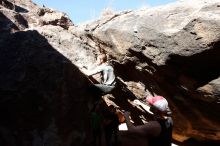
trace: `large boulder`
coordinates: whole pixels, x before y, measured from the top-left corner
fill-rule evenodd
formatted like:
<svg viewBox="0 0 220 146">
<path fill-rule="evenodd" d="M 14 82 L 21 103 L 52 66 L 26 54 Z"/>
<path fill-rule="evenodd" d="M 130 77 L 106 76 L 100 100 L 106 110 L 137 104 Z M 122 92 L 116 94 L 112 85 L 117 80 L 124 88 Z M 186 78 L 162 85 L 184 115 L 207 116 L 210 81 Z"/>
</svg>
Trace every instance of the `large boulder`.
<svg viewBox="0 0 220 146">
<path fill-rule="evenodd" d="M 76 145 L 91 145 L 91 134 L 89 112 L 96 97 L 89 93 L 87 89 L 91 82 L 80 71 L 81 66 L 93 67 L 96 55 L 101 52 L 107 52 L 117 75 L 118 85 L 113 94 L 103 97 L 107 102 L 121 109 L 130 110 L 135 124 L 143 124 L 143 114 L 145 121 L 153 117 L 132 105 L 134 99 L 143 99 L 147 96 L 162 95 L 167 98 L 173 111 L 173 116 L 175 125 L 173 136 L 175 140 L 182 141 L 189 138 L 195 138 L 201 140 L 219 140 L 220 136 L 219 130 L 220 124 L 219 114 L 220 110 L 218 102 L 220 96 L 219 83 L 220 71 L 218 65 L 220 61 L 219 41 L 220 35 L 219 9 L 220 5 L 219 0 L 197 0 L 193 2 L 186 0 L 158 7 L 110 14 L 95 21 L 75 26 L 65 13 L 43 7 L 39 7 L 30 0 L 1 0 L 0 5 L 0 64 L 1 68 L 0 77 L 0 112 L 2 116 L 0 122 L 0 145 L 11 145 L 33 146 L 42 145 L 63 145 L 67 146 Z"/>
<path fill-rule="evenodd" d="M 115 68 L 118 74 L 128 87 L 137 97 L 142 98 L 145 92 L 145 96 L 161 94 L 167 97 L 174 112 L 174 119 L 175 123 L 174 134 L 174 138 L 179 139 L 184 139 L 188 137 L 193 137 L 199 139 L 206 139 L 219 140 L 220 136 L 219 130 L 220 124 L 219 113 L 220 109 L 218 104 L 220 96 L 219 87 L 219 81 L 220 71 L 219 67 L 220 59 L 220 9 L 219 11 L 220 3 L 218 0 L 194 0 L 196 1 L 183 0 L 163 6 L 132 11 L 122 12 L 117 14 L 113 14 L 109 16 L 80 26 L 88 31 L 93 40 L 100 43 L 105 49 L 109 53 L 117 60 Z M 143 88 L 133 88 L 136 84 L 140 84 Z"/>
<path fill-rule="evenodd" d="M 63 21 L 63 17 L 61 17 L 61 13 L 49 9 L 43 14 L 37 13 L 41 10 L 47 8 L 41 8 L 29 1 L 25 1 L 15 1 L 15 3 L 0 3 L 0 64 L 1 68 L 0 75 L 0 113 L 1 117 L 0 124 L 0 145 L 11 145 L 33 146 L 46 145 L 50 146 L 71 145 L 90 145 L 89 116 L 89 110 L 91 110 L 91 103 L 94 97 L 86 91 L 90 83 L 86 77 L 81 72 L 75 64 L 82 62 L 81 58 L 87 58 L 90 63 L 94 62 L 96 57 L 92 55 L 93 48 L 89 49 L 82 41 L 67 31 L 68 27 L 73 25 L 70 19 Z M 58 24 L 50 23 L 38 23 L 43 20 L 48 10 L 51 15 L 59 13 L 59 17 L 51 17 L 48 22 L 56 22 L 63 22 Z M 16 9 L 7 6 L 9 5 L 15 7 Z M 87 54 L 91 54 L 91 57 L 87 57 Z"/>
</svg>

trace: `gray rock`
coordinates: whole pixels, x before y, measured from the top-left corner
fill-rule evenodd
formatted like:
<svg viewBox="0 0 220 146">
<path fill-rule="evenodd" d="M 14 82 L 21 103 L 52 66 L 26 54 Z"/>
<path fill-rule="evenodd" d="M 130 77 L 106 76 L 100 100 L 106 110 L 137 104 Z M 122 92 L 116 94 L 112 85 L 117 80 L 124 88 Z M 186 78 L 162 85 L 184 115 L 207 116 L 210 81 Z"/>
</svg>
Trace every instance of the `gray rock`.
<svg viewBox="0 0 220 146">
<path fill-rule="evenodd" d="M 132 100 L 137 99 L 144 100 L 146 96 L 161 95 L 167 98 L 174 115 L 175 124 L 173 138 L 179 141 L 192 137 L 201 140 L 219 140 L 220 110 L 218 101 L 219 97 L 219 91 L 220 35 L 220 13 L 219 8 L 220 4 L 218 0 L 196 0 L 192 2 L 188 0 L 180 1 L 163 6 L 132 11 L 126 11 L 105 16 L 95 21 L 75 26 L 66 14 L 50 9 L 40 7 L 28 0 L 14 0 L 15 9 L 11 9 L 0 3 L 0 64 L 1 68 L 0 75 L 0 113 L 1 117 L 0 128 L 0 135 L 7 144 L 36 145 L 45 143 L 49 145 L 90 145 L 91 140 L 89 124 L 89 110 L 95 97 L 86 90 L 91 83 L 79 69 L 83 66 L 90 67 L 94 66 L 96 55 L 102 52 L 107 52 L 110 61 L 114 66 L 118 82 L 118 87 L 110 97 L 111 103 L 122 109 L 129 109 L 138 115 L 133 121 L 140 122 L 139 115 L 143 115 L 143 111 L 138 111 L 132 104 Z"/>
</svg>

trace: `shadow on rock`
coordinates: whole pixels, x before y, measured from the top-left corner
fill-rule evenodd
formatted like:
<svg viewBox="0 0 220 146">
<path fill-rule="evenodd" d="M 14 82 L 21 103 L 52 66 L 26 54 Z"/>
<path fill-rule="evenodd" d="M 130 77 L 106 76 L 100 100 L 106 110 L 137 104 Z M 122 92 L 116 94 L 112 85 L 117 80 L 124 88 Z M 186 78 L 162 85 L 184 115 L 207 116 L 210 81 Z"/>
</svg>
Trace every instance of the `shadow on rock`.
<svg viewBox="0 0 220 146">
<path fill-rule="evenodd" d="M 73 63 L 53 48 L 43 36 L 36 31 L 31 31 L 11 33 L 9 29 L 0 35 L 0 91 L 0 113 L 1 117 L 0 124 L 0 145 L 8 146 L 10 145 L 25 146 L 48 145 L 58 146 L 59 145 L 64 145 L 68 146 L 73 145 L 85 145 L 85 141 L 87 135 L 89 123 L 87 101 L 90 96 L 84 90 L 89 82 Z"/>
</svg>

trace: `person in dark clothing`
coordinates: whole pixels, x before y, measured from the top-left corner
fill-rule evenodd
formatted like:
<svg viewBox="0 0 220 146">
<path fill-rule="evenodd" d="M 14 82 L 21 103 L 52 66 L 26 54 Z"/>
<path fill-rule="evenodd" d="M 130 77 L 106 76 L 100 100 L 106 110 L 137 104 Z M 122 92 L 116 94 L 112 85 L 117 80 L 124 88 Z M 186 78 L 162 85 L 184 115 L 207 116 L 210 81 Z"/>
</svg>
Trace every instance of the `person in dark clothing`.
<svg viewBox="0 0 220 146">
<path fill-rule="evenodd" d="M 105 104 L 103 100 L 99 100 L 95 105 L 94 108 L 91 113 L 91 126 L 93 134 L 93 145 L 96 146 L 103 146 L 101 145 L 110 146 L 114 146 L 117 144 L 118 140 L 118 130 L 119 120 L 117 114 L 115 113 L 116 111 L 114 107 L 112 105 L 108 107 Z"/>
<path fill-rule="evenodd" d="M 160 124 L 161 130 L 160 135 L 157 137 L 150 137 L 149 140 L 149 146 L 171 146 L 172 136 L 172 128 L 173 122 L 171 117 L 169 117 L 165 120 L 163 119 L 159 119 L 159 118 L 155 120 Z"/>
<path fill-rule="evenodd" d="M 164 97 L 160 96 L 156 96 L 154 97 L 149 97 L 148 96 L 147 101 L 150 106 L 150 110 L 154 115 L 155 120 L 154 121 L 150 121 L 147 123 L 143 125 L 135 126 L 132 124 L 129 118 L 130 114 L 130 112 L 125 112 L 124 114 L 126 121 L 128 129 L 128 133 L 129 133 L 139 138 L 141 137 L 147 139 L 148 139 L 148 144 L 145 145 L 154 146 L 171 146 L 172 132 L 173 125 L 173 121 L 171 117 L 171 112 L 168 106 L 168 102 L 167 101 Z M 141 103 L 136 101 L 134 102 L 137 104 L 139 104 L 142 106 L 144 104 L 140 104 Z M 144 109 L 146 108 L 144 107 L 143 107 Z"/>
<path fill-rule="evenodd" d="M 116 112 L 115 108 L 112 106 L 107 107 L 109 108 L 105 116 L 104 127 L 105 134 L 106 146 L 113 146 L 117 145 L 118 139 L 118 130 L 119 120 L 117 115 Z"/>
<path fill-rule="evenodd" d="M 91 119 L 91 126 L 93 134 L 93 145 L 97 146 L 101 146 L 102 145 L 102 141 L 101 138 L 102 140 L 103 129 L 104 115 L 103 117 L 101 102 L 97 102 L 94 107 L 94 109 L 92 109 L 90 117 Z"/>
</svg>

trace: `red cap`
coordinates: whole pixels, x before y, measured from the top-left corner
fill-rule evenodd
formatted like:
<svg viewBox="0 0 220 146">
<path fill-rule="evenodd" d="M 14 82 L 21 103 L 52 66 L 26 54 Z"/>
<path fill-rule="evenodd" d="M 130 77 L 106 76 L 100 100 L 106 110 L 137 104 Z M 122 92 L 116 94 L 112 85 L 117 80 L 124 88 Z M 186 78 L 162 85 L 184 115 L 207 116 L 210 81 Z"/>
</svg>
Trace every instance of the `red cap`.
<svg viewBox="0 0 220 146">
<path fill-rule="evenodd" d="M 168 108 L 168 103 L 166 99 L 162 96 L 155 96 L 151 97 L 146 97 L 146 101 L 151 105 L 155 107 L 159 110 L 163 112 L 168 111 L 166 110 L 170 108 Z"/>
</svg>

